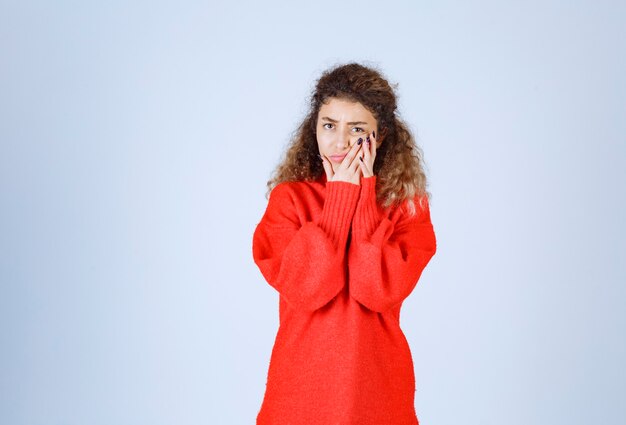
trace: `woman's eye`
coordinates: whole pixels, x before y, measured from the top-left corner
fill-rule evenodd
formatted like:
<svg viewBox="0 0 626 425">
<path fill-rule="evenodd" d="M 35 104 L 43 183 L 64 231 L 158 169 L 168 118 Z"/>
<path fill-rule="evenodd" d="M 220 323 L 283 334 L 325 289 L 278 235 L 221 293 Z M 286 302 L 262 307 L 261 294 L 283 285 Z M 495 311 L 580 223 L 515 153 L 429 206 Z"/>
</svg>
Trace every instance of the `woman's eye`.
<svg viewBox="0 0 626 425">
<path fill-rule="evenodd" d="M 358 132 L 364 132 L 364 129 L 360 127 L 353 127 L 352 130 Z M 324 125 L 323 123 L 323 128 L 329 129 L 332 127 L 326 127 L 329 126 L 333 126 L 333 124 L 331 123 L 325 123 Z"/>
</svg>

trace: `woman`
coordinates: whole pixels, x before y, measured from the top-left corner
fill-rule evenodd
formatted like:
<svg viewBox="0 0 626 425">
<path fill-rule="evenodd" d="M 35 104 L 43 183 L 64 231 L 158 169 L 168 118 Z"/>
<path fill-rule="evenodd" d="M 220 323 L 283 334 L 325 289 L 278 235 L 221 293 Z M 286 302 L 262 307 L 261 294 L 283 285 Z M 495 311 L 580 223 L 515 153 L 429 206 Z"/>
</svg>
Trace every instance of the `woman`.
<svg viewBox="0 0 626 425">
<path fill-rule="evenodd" d="M 256 424 L 337 424 L 418 425 L 414 407 L 415 379 L 410 349 L 399 324 L 400 309 L 403 301 L 413 290 L 423 270 L 436 251 L 436 240 L 431 222 L 421 153 L 407 127 L 396 115 L 396 96 L 389 84 L 377 70 L 351 62 L 323 72 L 313 92 L 310 109 L 268 185 L 270 193 L 267 208 L 253 235 L 253 258 L 268 283 L 278 291 L 280 324 L 271 356 L 264 398 Z"/>
</svg>

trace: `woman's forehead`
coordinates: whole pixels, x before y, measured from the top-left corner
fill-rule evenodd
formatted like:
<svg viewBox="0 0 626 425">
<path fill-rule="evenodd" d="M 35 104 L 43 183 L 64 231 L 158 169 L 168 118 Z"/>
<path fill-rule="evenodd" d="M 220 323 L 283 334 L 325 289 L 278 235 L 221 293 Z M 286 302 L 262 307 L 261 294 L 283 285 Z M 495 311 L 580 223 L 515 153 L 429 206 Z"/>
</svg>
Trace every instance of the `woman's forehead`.
<svg viewBox="0 0 626 425">
<path fill-rule="evenodd" d="M 332 98 L 321 105 L 319 117 L 322 119 L 327 119 L 330 121 L 349 121 L 354 122 L 358 121 L 363 122 L 368 122 L 375 121 L 375 118 L 371 112 L 364 107 L 361 103 L 337 98 Z"/>
</svg>

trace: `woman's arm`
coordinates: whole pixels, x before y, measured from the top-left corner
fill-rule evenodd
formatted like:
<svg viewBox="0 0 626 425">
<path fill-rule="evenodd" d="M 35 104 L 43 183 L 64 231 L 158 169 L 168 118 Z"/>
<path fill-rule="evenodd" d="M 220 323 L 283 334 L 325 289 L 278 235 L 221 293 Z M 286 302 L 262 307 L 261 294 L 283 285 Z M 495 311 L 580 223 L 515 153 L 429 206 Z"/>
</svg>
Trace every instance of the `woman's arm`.
<svg viewBox="0 0 626 425">
<path fill-rule="evenodd" d="M 277 290 L 292 306 L 305 311 L 313 311 L 325 305 L 337 295 L 345 285 L 345 259 L 346 245 L 351 222 L 360 193 L 360 185 L 341 181 L 326 181 L 326 196 L 321 215 L 317 223 L 313 222 L 301 223 L 302 214 L 298 214 L 298 208 L 304 208 L 297 200 L 291 184 L 280 184 L 272 190 L 265 214 L 256 228 L 253 238 L 253 257 L 261 272 L 269 284 Z"/>
<path fill-rule="evenodd" d="M 416 215 L 411 217 L 407 215 L 399 219 L 395 224 L 381 213 L 376 203 L 376 176 L 361 179 L 362 192 L 354 215 L 352 229 L 353 235 L 348 255 L 350 295 L 368 309 L 378 312 L 384 312 L 400 303 L 412 292 L 422 272 L 436 251 L 436 239 L 430 217 L 428 203 L 423 210 L 416 204 Z"/>
</svg>

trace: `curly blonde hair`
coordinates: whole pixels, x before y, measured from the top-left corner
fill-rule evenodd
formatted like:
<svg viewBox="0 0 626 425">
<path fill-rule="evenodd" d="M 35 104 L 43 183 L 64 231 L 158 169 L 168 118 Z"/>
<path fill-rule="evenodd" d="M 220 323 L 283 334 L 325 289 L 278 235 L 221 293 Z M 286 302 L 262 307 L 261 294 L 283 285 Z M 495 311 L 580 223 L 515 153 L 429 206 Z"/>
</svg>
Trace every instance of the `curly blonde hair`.
<svg viewBox="0 0 626 425">
<path fill-rule="evenodd" d="M 423 155 L 408 127 L 397 115 L 397 97 L 392 87 L 379 70 L 356 63 L 349 63 L 336 66 L 323 72 L 311 94 L 309 112 L 292 136 L 291 140 L 283 157 L 267 184 L 267 196 L 276 185 L 289 181 L 313 181 L 319 179 L 325 171 L 319 156 L 319 150 L 316 135 L 316 126 L 320 107 L 332 98 L 341 99 L 360 103 L 373 114 L 377 121 L 379 138 L 383 141 L 378 149 L 374 165 L 374 173 L 377 177 L 377 201 L 384 207 L 399 206 L 405 201 L 411 215 L 415 214 L 414 198 L 419 198 L 420 207 L 424 207 L 424 198 L 430 199 L 431 195 L 426 189 L 427 183 L 423 163 Z"/>
</svg>

